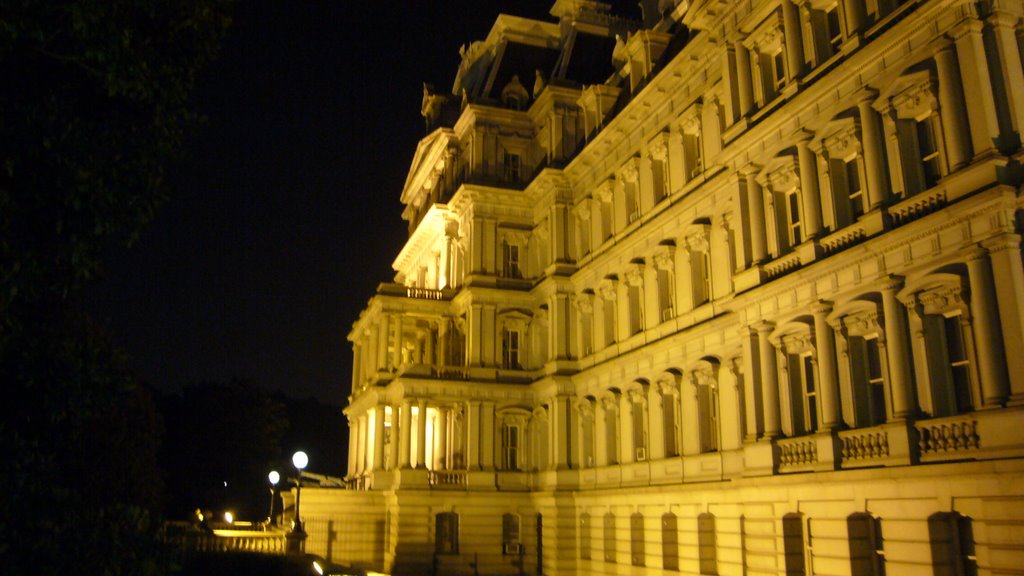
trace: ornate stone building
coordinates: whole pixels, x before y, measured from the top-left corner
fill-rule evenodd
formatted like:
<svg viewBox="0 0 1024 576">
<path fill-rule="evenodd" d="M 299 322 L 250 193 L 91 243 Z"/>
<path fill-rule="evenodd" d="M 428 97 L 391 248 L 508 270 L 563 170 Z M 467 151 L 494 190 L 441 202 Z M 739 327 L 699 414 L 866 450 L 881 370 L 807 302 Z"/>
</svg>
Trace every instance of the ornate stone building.
<svg viewBox="0 0 1024 576">
<path fill-rule="evenodd" d="M 766 575 L 1021 574 L 1024 561 L 1024 281 L 1021 247 L 1024 5 L 1018 0 L 645 0 L 644 23 L 621 19 L 600 1 L 557 0 L 550 23 L 500 15 L 485 40 L 467 46 L 450 94 L 425 86 L 422 111 L 427 127 L 401 194 L 410 237 L 394 262 L 395 281 L 381 284 L 348 335 L 353 347 L 348 488 L 303 491 L 309 550 L 399 574 L 645 574 Z"/>
</svg>

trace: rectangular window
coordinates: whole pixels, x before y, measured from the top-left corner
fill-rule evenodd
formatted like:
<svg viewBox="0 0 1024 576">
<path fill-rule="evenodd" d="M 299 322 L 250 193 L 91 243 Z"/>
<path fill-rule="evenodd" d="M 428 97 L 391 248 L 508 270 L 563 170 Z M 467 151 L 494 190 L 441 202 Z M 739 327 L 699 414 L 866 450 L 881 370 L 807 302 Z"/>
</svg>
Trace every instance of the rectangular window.
<svg viewBox="0 0 1024 576">
<path fill-rule="evenodd" d="M 859 162 L 857 158 L 844 162 L 844 171 L 847 196 L 849 201 L 851 220 L 855 220 L 864 214 L 864 196 L 860 180 L 859 167 Z"/>
<path fill-rule="evenodd" d="M 635 186 L 634 184 L 627 182 L 624 187 L 625 210 L 627 215 L 627 222 L 632 223 L 638 220 L 640 216 L 639 203 L 637 202 Z"/>
<path fill-rule="evenodd" d="M 771 56 L 771 70 L 774 90 L 775 94 L 779 93 L 785 84 L 784 51 L 780 49 Z"/>
<path fill-rule="evenodd" d="M 502 273 L 505 278 L 522 278 L 520 266 L 520 253 L 519 246 L 507 242 L 503 242 L 503 262 Z"/>
<path fill-rule="evenodd" d="M 452 512 L 442 512 L 435 515 L 435 550 L 437 554 L 458 554 L 459 550 L 458 541 L 458 534 L 459 528 L 458 515 Z"/>
<path fill-rule="evenodd" d="M 615 464 L 619 462 L 618 443 L 617 411 L 614 409 L 606 409 L 605 411 L 606 451 L 608 464 Z"/>
<path fill-rule="evenodd" d="M 502 368 L 507 369 L 521 369 L 520 358 L 520 331 L 505 328 L 502 333 Z"/>
<path fill-rule="evenodd" d="M 645 423 L 645 411 L 643 403 L 639 402 L 631 402 L 633 441 L 636 461 L 645 461 L 647 458 L 647 435 Z"/>
<path fill-rule="evenodd" d="M 923 120 L 917 121 L 915 125 L 918 149 L 923 173 L 923 188 L 928 189 L 934 187 L 941 177 L 939 148 L 937 144 L 932 118 L 930 117 Z"/>
<path fill-rule="evenodd" d="M 501 429 L 501 441 L 502 445 L 501 464 L 503 470 L 512 471 L 520 470 L 519 469 L 520 426 L 505 424 Z"/>
<path fill-rule="evenodd" d="M 506 182 L 519 182 L 521 179 L 521 159 L 519 155 L 511 153 L 506 150 L 503 156 L 503 180 Z"/>
<path fill-rule="evenodd" d="M 887 417 L 883 374 L 881 360 L 880 350 L 877 336 L 865 339 L 866 375 L 869 415 L 869 425 L 877 425 L 885 423 Z"/>
<path fill-rule="evenodd" d="M 604 329 L 604 341 L 605 347 L 616 342 L 616 330 L 615 307 L 615 301 L 605 299 L 603 303 Z"/>
<path fill-rule="evenodd" d="M 523 552 L 520 541 L 520 534 L 521 520 L 519 514 L 507 513 L 503 515 L 502 522 L 503 536 L 502 540 L 503 544 L 502 551 L 502 555 L 519 555 Z"/>
<path fill-rule="evenodd" d="M 639 286 L 630 285 L 628 289 L 628 299 L 630 318 L 630 335 L 637 334 L 643 330 L 642 312 L 643 300 L 642 288 Z"/>
<path fill-rule="evenodd" d="M 594 450 L 595 440 L 595 419 L 591 412 L 589 415 L 581 416 L 580 420 L 582 428 L 581 437 L 582 448 L 581 451 L 581 461 L 584 468 L 591 468 L 595 466 Z"/>
<path fill-rule="evenodd" d="M 786 202 L 788 233 L 788 239 L 790 243 L 790 247 L 794 247 L 798 245 L 802 242 L 802 228 L 800 204 L 800 195 L 796 189 L 786 193 Z"/>
<path fill-rule="evenodd" d="M 841 30 L 839 10 L 836 4 L 827 9 L 825 14 L 826 34 L 831 48 L 832 54 L 838 53 L 843 39 Z"/>
<path fill-rule="evenodd" d="M 674 278 L 671 270 L 661 268 L 657 271 L 659 302 L 659 308 L 661 312 L 661 320 L 666 321 L 674 318 Z"/>
<path fill-rule="evenodd" d="M 719 439 L 718 435 L 719 425 L 718 420 L 717 393 L 716 389 L 708 385 L 698 385 L 697 393 L 701 452 L 713 452 L 719 450 Z"/>
<path fill-rule="evenodd" d="M 817 430 L 818 426 L 818 419 L 817 396 L 814 368 L 811 353 L 805 353 L 801 358 L 801 364 L 800 368 L 803 376 L 804 408 L 804 413 L 806 432 L 811 433 Z"/>
<path fill-rule="evenodd" d="M 678 419 L 676 403 L 676 396 L 673 394 L 666 394 L 662 395 L 663 409 L 665 446 L 665 456 L 676 456 L 679 454 L 678 447 Z"/>
<path fill-rule="evenodd" d="M 971 392 L 970 365 L 960 315 L 944 317 L 943 323 L 947 354 L 949 363 L 950 376 L 955 403 L 956 413 L 962 413 L 968 412 L 972 409 Z"/>
</svg>

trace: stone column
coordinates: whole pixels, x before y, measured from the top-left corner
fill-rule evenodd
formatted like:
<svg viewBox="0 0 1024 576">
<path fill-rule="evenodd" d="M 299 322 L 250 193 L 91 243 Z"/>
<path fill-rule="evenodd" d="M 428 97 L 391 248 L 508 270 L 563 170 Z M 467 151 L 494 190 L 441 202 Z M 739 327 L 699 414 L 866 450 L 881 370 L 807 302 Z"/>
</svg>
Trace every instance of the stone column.
<svg viewBox="0 0 1024 576">
<path fill-rule="evenodd" d="M 494 470 L 495 443 L 495 429 L 494 425 L 495 417 L 494 402 L 481 402 L 480 434 L 481 448 L 481 467 L 485 470 Z"/>
<path fill-rule="evenodd" d="M 367 413 L 364 412 L 357 417 L 358 429 L 357 452 L 357 460 L 356 464 L 358 473 L 363 474 L 367 469 L 367 444 L 368 430 Z"/>
<path fill-rule="evenodd" d="M 466 403 L 465 431 L 467 448 L 466 461 L 466 466 L 468 470 L 480 470 L 480 402 L 472 400 Z"/>
<path fill-rule="evenodd" d="M 603 398 L 599 398 L 595 403 L 594 408 L 594 426 L 595 448 L 595 466 L 604 466 L 608 465 L 607 443 L 607 425 L 606 423 L 607 411 L 605 407 Z"/>
<path fill-rule="evenodd" d="M 883 279 L 882 293 L 885 336 L 885 349 L 888 359 L 890 394 L 892 404 L 893 420 L 902 421 L 912 415 L 911 394 L 912 378 L 911 371 L 912 359 L 909 353 L 907 341 L 906 315 L 903 306 L 898 300 L 896 295 L 903 283 L 901 277 L 891 276 Z"/>
<path fill-rule="evenodd" d="M 754 327 L 758 333 L 759 353 L 764 426 L 764 437 L 771 438 L 778 436 L 781 431 L 781 426 L 778 375 L 776 349 L 769 339 L 770 334 L 774 327 L 772 323 L 762 322 Z"/>
<path fill-rule="evenodd" d="M 426 469 L 426 432 L 427 410 L 427 401 L 421 398 L 417 403 L 418 412 L 417 427 L 417 440 L 416 463 L 416 468 L 421 469 Z"/>
<path fill-rule="evenodd" d="M 803 208 L 805 239 L 813 239 L 820 235 L 822 227 L 821 203 L 817 172 L 817 162 L 814 152 L 809 149 L 810 135 L 806 135 L 797 142 L 800 179 L 801 197 Z"/>
<path fill-rule="evenodd" d="M 846 33 L 849 38 L 857 35 L 861 32 L 861 28 L 866 17 L 864 13 L 865 3 L 861 0 L 842 0 L 840 3 L 845 17 L 846 27 Z"/>
<path fill-rule="evenodd" d="M 358 434 L 358 422 L 348 415 L 347 419 L 349 430 L 349 443 L 347 455 L 348 459 L 347 476 L 352 477 L 356 476 L 358 472 L 356 466 Z"/>
<path fill-rule="evenodd" d="M 666 458 L 664 431 L 665 431 L 664 420 L 664 412 L 663 403 L 665 399 L 664 395 L 657 391 L 658 385 L 653 383 L 647 390 L 648 422 L 648 445 L 650 454 L 648 455 L 650 459 Z"/>
<path fill-rule="evenodd" d="M 999 128 L 991 78 L 982 33 L 984 26 L 980 20 L 970 19 L 964 21 L 952 31 L 956 46 L 962 90 L 966 99 L 966 115 L 969 120 L 970 137 L 975 157 L 985 155 L 996 151 L 995 143 L 999 140 Z M 1017 98 L 1023 97 L 1018 93 Z"/>
<path fill-rule="evenodd" d="M 396 469 L 399 461 L 400 435 L 401 431 L 398 423 L 399 415 L 399 407 L 396 405 L 392 405 L 391 431 L 387 462 L 387 469 L 390 470 Z"/>
<path fill-rule="evenodd" d="M 757 385 L 761 380 L 760 364 L 754 356 L 759 353 L 758 342 L 758 336 L 755 330 L 748 326 L 744 326 L 739 329 L 742 348 L 744 396 L 746 434 L 743 442 L 752 442 L 757 439 L 760 426 L 758 421 L 759 407 L 761 398 L 757 391 Z"/>
<path fill-rule="evenodd" d="M 448 448 L 448 430 L 450 409 L 444 405 L 437 408 L 437 416 L 434 436 L 436 440 L 436 445 L 434 457 L 435 463 L 435 469 L 446 470 L 449 468 Z"/>
<path fill-rule="evenodd" d="M 857 101 L 861 128 L 864 165 L 866 176 L 867 212 L 882 206 L 888 195 L 887 168 L 884 155 L 884 142 L 883 130 L 879 116 L 872 106 L 875 94 L 866 93 Z"/>
<path fill-rule="evenodd" d="M 738 90 L 739 112 L 739 117 L 745 117 L 752 111 L 754 99 L 753 94 L 752 75 L 749 51 L 741 41 L 737 41 L 735 45 L 737 86 Z"/>
<path fill-rule="evenodd" d="M 938 97 L 944 137 L 944 145 L 950 173 L 968 163 L 971 158 L 971 152 L 968 145 L 970 136 L 969 129 L 965 124 L 964 102 L 956 55 L 952 46 L 947 45 L 939 49 L 935 56 L 939 79 L 939 92 Z"/>
<path fill-rule="evenodd" d="M 822 413 L 820 430 L 827 431 L 836 428 L 841 424 L 840 405 L 837 371 L 835 338 L 833 330 L 827 321 L 827 316 L 832 310 L 831 303 L 819 302 L 811 306 L 814 317 L 815 340 L 819 382 L 819 389 Z"/>
<path fill-rule="evenodd" d="M 393 320 L 395 327 L 395 331 L 393 343 L 393 353 L 391 366 L 396 368 L 402 365 L 403 332 L 404 328 L 403 323 L 403 318 L 401 314 L 393 314 Z"/>
<path fill-rule="evenodd" d="M 746 181 L 747 200 L 749 213 L 749 220 L 746 224 L 750 239 L 752 264 L 758 264 L 764 262 L 767 256 L 766 214 L 765 214 L 763 193 L 760 185 L 756 179 L 756 167 L 750 166 L 744 170 Z"/>
<path fill-rule="evenodd" d="M 969 277 L 972 324 L 977 353 L 979 373 L 983 398 L 983 406 L 987 408 L 1004 405 L 1009 397 L 1004 350 L 996 304 L 996 294 L 993 288 L 992 273 L 986 252 L 979 251 L 968 256 L 967 261 Z"/>
<path fill-rule="evenodd" d="M 1021 54 L 1015 31 L 1018 15 L 1002 11 L 998 9 L 988 18 L 988 23 L 991 25 L 996 54 L 995 60 L 998 64 L 1002 85 L 999 89 L 1003 91 L 1000 100 L 1005 101 L 1009 109 L 1009 120 L 1012 128 L 1017 134 L 1017 143 L 1024 135 L 1024 101 L 1022 97 L 1024 93 L 1024 67 L 1022 67 Z"/>
<path fill-rule="evenodd" d="M 374 450 L 371 470 L 383 470 L 384 466 L 385 442 L 384 444 L 385 416 L 385 406 L 379 403 L 374 409 L 374 419 L 373 442 Z"/>
<path fill-rule="evenodd" d="M 1004 234 L 983 243 L 988 250 L 991 261 L 999 316 L 1005 350 L 1014 351 L 1024 351 L 1024 266 L 1021 254 L 1021 236 L 1016 234 Z M 1006 354 L 1010 388 L 1009 403 L 1014 404 L 1024 403 L 1024 353 Z"/>
<path fill-rule="evenodd" d="M 804 54 L 799 10 L 792 0 L 782 0 L 784 34 L 787 63 L 790 72 L 791 78 L 796 79 L 802 76 L 804 71 Z"/>
<path fill-rule="evenodd" d="M 411 409 L 412 403 L 410 399 L 406 398 L 401 402 L 400 424 L 398 429 L 399 437 L 399 456 L 398 463 L 400 468 L 408 470 L 411 466 L 411 450 L 412 430 Z"/>
<path fill-rule="evenodd" d="M 555 396 L 550 399 L 549 404 L 550 408 L 548 416 L 550 445 L 551 447 L 549 457 L 551 468 L 561 470 L 568 469 L 568 463 L 570 447 L 568 440 L 568 416 L 570 411 L 569 400 L 568 396 Z"/>
<path fill-rule="evenodd" d="M 618 407 L 619 425 L 619 462 L 624 463 L 630 463 L 635 461 L 635 456 L 633 432 L 633 422 L 632 422 L 634 406 L 628 393 L 623 393 L 618 396 L 619 403 Z"/>
</svg>

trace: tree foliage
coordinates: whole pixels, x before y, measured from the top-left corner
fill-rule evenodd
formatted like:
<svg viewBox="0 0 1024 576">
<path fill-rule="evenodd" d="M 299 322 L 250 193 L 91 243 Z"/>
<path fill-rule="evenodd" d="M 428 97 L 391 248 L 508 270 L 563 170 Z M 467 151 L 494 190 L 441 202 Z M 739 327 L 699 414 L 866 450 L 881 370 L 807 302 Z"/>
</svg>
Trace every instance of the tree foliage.
<svg viewBox="0 0 1024 576">
<path fill-rule="evenodd" d="M 73 573 L 117 575 L 159 573 L 162 567 L 156 535 L 161 484 L 156 461 L 161 422 L 146 392 L 138 387 L 119 352 L 75 306 L 77 289 L 100 269 L 100 254 L 113 242 L 131 241 L 168 194 L 165 176 L 198 118 L 187 102 L 201 68 L 212 59 L 229 21 L 228 0 L 1 0 L 0 5 L 0 201 L 0 378 L 7 394 L 0 421 L 0 493 L 0 573 L 7 575 Z"/>
</svg>

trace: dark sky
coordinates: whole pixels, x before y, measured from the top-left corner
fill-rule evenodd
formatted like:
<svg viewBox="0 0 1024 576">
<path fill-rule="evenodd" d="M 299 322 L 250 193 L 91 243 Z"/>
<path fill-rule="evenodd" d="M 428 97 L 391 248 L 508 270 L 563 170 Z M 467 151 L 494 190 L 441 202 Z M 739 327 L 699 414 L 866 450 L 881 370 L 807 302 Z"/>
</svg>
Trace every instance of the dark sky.
<svg viewBox="0 0 1024 576">
<path fill-rule="evenodd" d="M 550 0 L 478 0 L 399 2 L 241 0 L 219 60 L 206 71 L 196 92 L 196 108 L 209 119 L 188 150 L 189 159 L 171 172 L 176 193 L 133 247 L 112 253 L 105 277 L 88 292 L 87 305 L 129 355 L 140 377 L 166 391 L 205 380 L 246 379 L 270 390 L 281 389 L 291 396 L 344 405 L 350 382 L 351 351 L 345 336 L 378 283 L 394 278 L 390 265 L 407 236 L 398 198 L 418 140 L 425 134 L 419 110 L 424 80 L 448 92 L 459 61 L 459 46 L 485 37 L 499 12 L 549 20 Z"/>
</svg>

